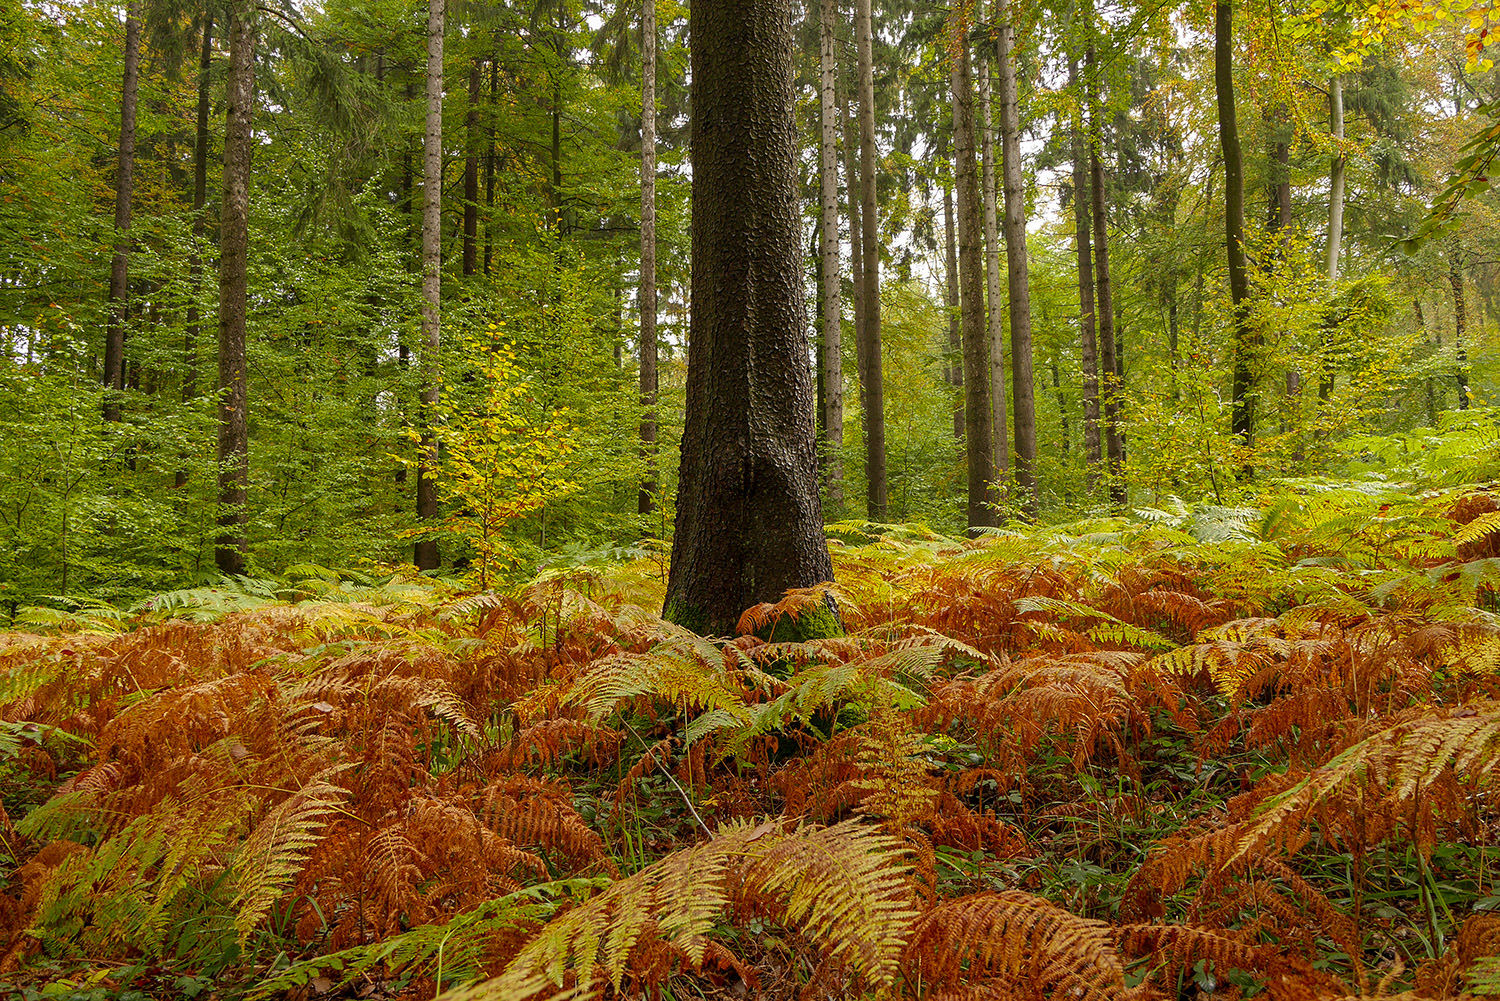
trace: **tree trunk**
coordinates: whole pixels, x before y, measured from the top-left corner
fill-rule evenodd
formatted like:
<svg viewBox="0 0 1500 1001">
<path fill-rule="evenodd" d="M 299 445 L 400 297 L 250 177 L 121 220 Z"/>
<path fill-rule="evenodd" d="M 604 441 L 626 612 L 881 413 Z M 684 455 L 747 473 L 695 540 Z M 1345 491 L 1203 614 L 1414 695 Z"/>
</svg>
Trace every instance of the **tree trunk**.
<svg viewBox="0 0 1500 1001">
<path fill-rule="evenodd" d="M 834 52 L 837 0 L 820 0 L 820 149 L 822 362 L 824 447 L 822 451 L 824 476 L 830 506 L 836 509 L 843 504 L 843 389 L 841 327 L 842 310 L 840 280 L 836 97 L 836 71 Z"/>
<path fill-rule="evenodd" d="M 198 360 L 198 342 L 201 336 L 201 321 L 199 305 L 202 285 L 202 246 L 206 236 L 205 212 L 207 189 L 208 148 L 211 142 L 208 126 L 211 101 L 209 92 L 212 63 L 212 10 L 205 12 L 202 31 L 194 150 L 192 251 L 189 257 L 190 300 L 186 313 L 186 325 L 184 339 L 184 355 L 185 367 L 182 395 L 184 403 L 197 397 Z"/>
<path fill-rule="evenodd" d="M 217 455 L 219 466 L 219 530 L 215 553 L 216 567 L 225 574 L 245 573 L 248 475 L 248 407 L 246 351 L 249 184 L 251 167 L 256 29 L 251 20 L 255 9 L 239 3 L 230 7 L 230 61 L 227 84 L 227 113 L 224 162 L 224 187 L 220 232 L 219 325 L 218 337 L 220 409 Z"/>
<path fill-rule="evenodd" d="M 103 420 L 117 423 L 121 418 L 121 393 L 125 384 L 124 350 L 126 314 L 128 306 L 128 275 L 131 246 L 130 230 L 131 226 L 138 95 L 141 26 L 137 14 L 137 2 L 131 0 L 126 11 L 124 62 L 122 86 L 121 127 L 117 161 L 114 250 L 111 265 L 103 378 L 104 387 Z"/>
<path fill-rule="evenodd" d="M 1001 121 L 1004 204 L 1004 229 L 1007 254 L 1015 445 L 1015 476 L 1028 517 L 1037 517 L 1040 491 L 1035 477 L 1036 433 L 1028 259 L 1026 240 L 1025 191 L 1019 142 L 1019 110 L 1013 50 L 1014 32 L 1007 0 L 999 0 L 996 11 L 999 24 L 998 60 L 997 65 Z"/>
<path fill-rule="evenodd" d="M 944 204 L 946 284 L 946 302 L 948 313 L 948 337 L 945 370 L 946 380 L 953 389 L 953 431 L 955 440 L 961 442 L 965 439 L 965 409 L 963 401 L 963 357 L 957 245 L 952 188 L 945 185 L 943 194 Z"/>
<path fill-rule="evenodd" d="M 879 269 L 879 234 L 877 216 L 877 186 L 874 123 L 873 42 L 871 0 L 856 0 L 856 29 L 859 78 L 859 115 L 862 221 L 861 225 L 864 322 L 856 343 L 863 348 L 862 389 L 865 422 L 867 483 L 867 513 L 870 520 L 881 521 L 887 517 L 888 499 L 885 436 Z"/>
<path fill-rule="evenodd" d="M 987 296 L 986 337 L 989 355 L 989 376 L 994 447 L 993 455 L 998 482 L 1004 479 L 1009 467 L 1009 447 L 1007 404 L 1004 380 L 1003 326 L 1001 312 L 996 180 L 990 94 L 989 59 L 987 55 L 980 61 L 979 90 L 981 110 L 981 150 L 986 292 Z"/>
<path fill-rule="evenodd" d="M 496 140 L 495 120 L 497 113 L 496 99 L 499 87 L 498 57 L 493 52 L 490 59 L 488 121 L 486 126 L 485 185 L 485 202 L 486 206 L 485 237 L 482 271 L 487 275 L 491 274 L 494 244 L 494 215 Z"/>
<path fill-rule="evenodd" d="M 480 61 L 476 58 L 470 63 L 468 85 L 469 102 L 465 117 L 465 128 L 467 149 L 464 168 L 463 234 L 462 239 L 462 273 L 466 278 L 478 273 L 478 173 L 480 132 L 479 123 L 479 104 L 482 79 Z"/>
<path fill-rule="evenodd" d="M 429 0 L 426 76 L 426 116 L 423 149 L 422 282 L 421 330 L 422 335 L 420 404 L 422 427 L 417 470 L 417 517 L 425 522 L 433 522 L 439 513 L 435 483 L 438 449 L 434 426 L 440 390 L 440 327 L 443 62 L 445 19 L 444 0 Z M 419 570 L 432 570 L 440 565 L 437 539 L 428 537 L 415 543 L 414 562 Z"/>
<path fill-rule="evenodd" d="M 849 114 L 849 90 L 846 85 L 841 102 L 841 130 L 844 146 L 844 159 L 850 230 L 850 263 L 857 373 L 861 390 L 861 408 L 864 406 L 863 388 L 867 383 L 866 362 L 863 337 L 865 323 L 862 229 L 862 213 L 857 154 L 858 138 Z"/>
<path fill-rule="evenodd" d="M 1232 5 L 1225 0 L 1219 0 L 1215 9 L 1214 73 L 1220 140 L 1225 172 L 1225 230 L 1233 324 L 1233 367 L 1231 424 L 1233 432 L 1247 449 L 1253 444 L 1254 422 L 1254 405 L 1250 355 L 1252 350 L 1248 312 L 1248 280 L 1244 247 L 1244 185 L 1243 160 L 1237 126 L 1233 80 L 1232 43 Z M 1253 463 L 1247 462 L 1242 474 L 1246 479 L 1253 475 Z"/>
<path fill-rule="evenodd" d="M 953 100 L 953 124 L 963 360 L 967 466 L 967 523 L 970 530 L 997 524 L 993 430 L 991 423 L 989 383 L 989 351 L 985 327 L 982 209 L 976 154 L 973 90 L 967 17 L 955 15 L 949 24 L 957 39 L 952 49 L 950 82 Z"/>
<path fill-rule="evenodd" d="M 638 513 L 644 515 L 653 512 L 657 488 L 657 412 L 658 374 L 656 260 L 655 150 L 655 91 L 657 34 L 655 0 L 644 0 L 642 7 L 642 82 L 641 239 L 639 302 L 640 326 L 639 347 L 639 391 L 643 410 L 640 433 L 646 471 L 638 493 Z"/>
<path fill-rule="evenodd" d="M 1100 105 L 1096 103 L 1093 110 L 1095 117 L 1095 134 L 1090 153 L 1090 185 L 1094 238 L 1098 347 L 1103 415 L 1103 432 L 1110 500 L 1117 506 L 1125 504 L 1127 492 L 1123 476 L 1123 447 L 1119 429 L 1120 385 L 1108 242 L 1108 221 L 1104 178 L 1098 145 L 1102 142 L 1102 124 L 1098 119 Z M 1093 62 L 1091 49 L 1088 62 Z"/>
<path fill-rule="evenodd" d="M 832 578 L 817 482 L 810 351 L 805 322 L 797 134 L 794 106 L 791 0 L 748 0 L 735 4 L 694 4 L 689 15 L 694 102 L 692 113 L 692 298 L 685 419 L 675 533 L 664 616 L 706 635 L 732 635 L 741 614 L 750 604 L 779 600 L 789 588 L 810 586 Z M 798 625 L 811 622 L 804 611 Z"/>
<path fill-rule="evenodd" d="M 1078 281 L 1080 348 L 1083 377 L 1084 437 L 1086 483 L 1091 494 L 1099 482 L 1102 456 L 1100 426 L 1099 385 L 1090 212 L 1089 207 L 1089 186 L 1084 154 L 1085 141 L 1080 110 L 1072 123 L 1071 138 L 1073 202 Z M 1074 58 L 1069 64 L 1069 85 L 1077 84 L 1077 64 Z"/>
<path fill-rule="evenodd" d="M 1465 289 L 1460 248 L 1455 241 L 1449 251 L 1449 275 L 1454 304 L 1456 380 L 1458 389 L 1458 409 L 1469 410 L 1470 397 L 1468 362 L 1465 343 L 1467 321 Z"/>
<path fill-rule="evenodd" d="M 1345 176 L 1346 161 L 1341 145 L 1344 135 L 1344 114 L 1342 84 L 1342 76 L 1336 75 L 1330 79 L 1329 88 L 1330 114 L 1330 130 L 1335 143 L 1336 149 L 1330 172 L 1329 224 L 1326 273 L 1330 284 L 1339 278 L 1343 223 Z"/>
</svg>

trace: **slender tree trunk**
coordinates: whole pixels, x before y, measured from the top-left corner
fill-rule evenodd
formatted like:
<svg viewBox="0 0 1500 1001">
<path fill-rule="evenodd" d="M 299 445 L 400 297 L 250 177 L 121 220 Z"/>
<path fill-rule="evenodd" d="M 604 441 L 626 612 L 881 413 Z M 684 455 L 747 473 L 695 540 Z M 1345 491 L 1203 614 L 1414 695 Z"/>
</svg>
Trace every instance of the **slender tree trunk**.
<svg viewBox="0 0 1500 1001">
<path fill-rule="evenodd" d="M 562 74 L 566 54 L 562 24 L 564 16 L 564 6 L 559 4 L 557 8 L 558 24 L 554 33 L 554 47 L 557 65 L 552 78 L 550 165 L 551 169 L 549 198 L 553 211 L 555 233 L 560 236 L 564 234 L 564 210 L 562 202 L 562 186 L 563 180 L 562 163 L 561 125 L 563 97 L 562 86 Z"/>
<path fill-rule="evenodd" d="M 949 23 L 957 39 L 952 48 L 951 74 L 961 315 L 963 348 L 965 420 L 968 483 L 966 516 L 969 530 L 997 524 L 993 431 L 991 425 L 989 385 L 989 354 L 985 325 L 984 297 L 982 203 L 976 156 L 974 101 L 967 17 L 957 14 Z"/>
<path fill-rule="evenodd" d="M 830 506 L 837 510 L 843 504 L 843 387 L 841 330 L 842 316 L 839 249 L 839 214 L 837 149 L 836 72 L 834 53 L 837 0 L 820 0 L 820 127 L 821 283 L 823 412 L 824 445 L 822 450 L 824 478 Z"/>
<path fill-rule="evenodd" d="M 640 324 L 639 351 L 639 391 L 643 409 L 640 434 L 646 471 L 638 493 L 638 514 L 653 512 L 657 488 L 657 411 L 658 375 L 656 261 L 655 150 L 655 91 L 657 34 L 655 0 L 644 0 L 642 7 L 642 86 L 641 239 L 639 304 Z"/>
<path fill-rule="evenodd" d="M 1090 185 L 1094 242 L 1098 342 L 1103 416 L 1103 432 L 1110 500 L 1117 506 L 1125 503 L 1127 492 L 1123 476 L 1123 450 L 1119 426 L 1119 403 L 1120 385 L 1109 254 L 1106 190 L 1099 145 L 1103 140 L 1102 123 L 1099 119 L 1101 103 L 1095 103 L 1093 109 L 1095 134 L 1090 151 Z M 1088 52 L 1088 63 L 1093 66 L 1093 49 Z"/>
<path fill-rule="evenodd" d="M 965 440 L 965 412 L 963 390 L 963 349 L 961 331 L 961 314 L 957 247 L 952 188 L 946 185 L 943 192 L 945 235 L 946 299 L 948 314 L 948 336 L 945 374 L 947 382 L 953 389 L 953 431 L 956 442 Z"/>
<path fill-rule="evenodd" d="M 192 401 L 198 394 L 198 347 L 201 336 L 200 300 L 202 295 L 203 275 L 202 248 L 206 233 L 205 209 L 206 205 L 210 99 L 209 91 L 212 53 L 212 9 L 205 11 L 202 32 L 197 102 L 194 153 L 192 247 L 188 260 L 190 296 L 185 318 L 184 341 L 184 372 L 181 396 L 184 403 Z M 174 486 L 180 488 L 187 484 L 187 469 L 179 468 L 175 473 Z"/>
<path fill-rule="evenodd" d="M 479 110 L 482 77 L 480 62 L 477 58 L 470 63 L 468 83 L 469 102 L 465 117 L 465 126 L 467 151 L 465 159 L 463 182 L 464 186 L 462 252 L 462 273 L 466 278 L 478 273 L 478 176 L 480 131 Z"/>
<path fill-rule="evenodd" d="M 255 99 L 254 70 L 256 29 L 251 19 L 255 8 L 237 3 L 230 7 L 230 59 L 227 89 L 224 184 L 220 234 L 219 325 L 218 340 L 220 401 L 217 456 L 219 464 L 219 531 L 215 553 L 216 567 L 225 574 L 245 573 L 248 473 L 246 330 L 247 326 L 249 185 L 252 149 L 252 127 Z"/>
<path fill-rule="evenodd" d="M 1225 212 L 1226 246 L 1234 330 L 1234 349 L 1231 422 L 1233 432 L 1247 449 L 1253 444 L 1254 408 L 1248 305 L 1249 292 L 1244 245 L 1244 185 L 1243 160 L 1237 126 L 1233 77 L 1232 44 L 1233 7 L 1227 0 L 1219 0 L 1215 8 L 1214 74 L 1221 148 L 1225 167 Z M 1246 479 L 1253 475 L 1253 463 L 1247 462 L 1242 474 Z"/>
<path fill-rule="evenodd" d="M 1341 145 L 1344 135 L 1344 117 L 1342 77 L 1336 74 L 1330 79 L 1329 88 L 1330 112 L 1330 130 L 1336 145 L 1336 150 L 1330 172 L 1329 224 L 1326 273 L 1330 283 L 1337 281 L 1340 271 L 1340 258 L 1342 241 L 1346 160 Z"/>
<path fill-rule="evenodd" d="M 1081 361 L 1083 373 L 1084 442 L 1086 483 L 1091 493 L 1097 488 L 1102 458 L 1100 424 L 1099 381 L 1093 275 L 1089 185 L 1084 153 L 1085 141 L 1080 110 L 1072 123 L 1071 138 L 1073 202 L 1079 297 L 1079 324 Z M 1077 84 L 1077 64 L 1074 58 L 1069 64 L 1069 82 L 1072 87 Z"/>
<path fill-rule="evenodd" d="M 1069 423 L 1065 395 L 1062 388 L 1058 359 L 1055 353 L 1050 359 L 1050 369 L 1055 397 L 1058 406 L 1061 436 L 1061 448 L 1064 458 L 1069 453 L 1070 446 Z"/>
<path fill-rule="evenodd" d="M 850 261 L 857 371 L 861 392 L 862 415 L 865 403 L 864 388 L 868 383 L 867 362 L 863 333 L 866 321 L 864 292 L 862 224 L 862 200 L 857 161 L 858 135 L 849 113 L 849 90 L 846 86 L 841 104 L 841 129 L 844 145 L 844 159 L 850 230 Z"/>
<path fill-rule="evenodd" d="M 805 314 L 794 93 L 791 0 L 747 0 L 741 3 L 699 3 L 690 8 L 691 68 L 694 87 L 692 117 L 692 302 L 684 433 L 675 531 L 664 616 L 706 635 L 732 635 L 743 610 L 758 602 L 779 600 L 787 590 L 833 579 L 818 490 L 810 356 Z M 823 635 L 838 630 L 833 609 L 824 621 Z M 813 617 L 804 610 L 797 625 L 807 633 Z"/>
<path fill-rule="evenodd" d="M 1470 408 L 1469 370 L 1465 339 L 1467 323 L 1465 288 L 1462 267 L 1462 252 L 1455 239 L 1450 249 L 1449 260 L 1449 275 L 1454 303 L 1456 379 L 1458 390 L 1458 408 L 1463 411 Z"/>
<path fill-rule="evenodd" d="M 1432 377 L 1428 376 L 1424 381 L 1426 408 L 1429 426 L 1436 426 L 1438 410 L 1436 387 Z M 1415 324 L 1424 341 L 1428 340 L 1424 317 L 1420 299 L 1413 298 L 1413 307 Z"/>
<path fill-rule="evenodd" d="M 991 108 L 989 58 L 986 53 L 979 66 L 979 91 L 981 115 L 981 150 L 986 292 L 987 296 L 986 333 L 988 348 L 994 458 L 998 481 L 1003 481 L 1009 467 L 1009 446 L 1007 403 L 1006 397 L 1002 314 L 999 271 L 1000 248 L 998 235 L 996 178 Z"/>
<path fill-rule="evenodd" d="M 128 306 L 128 275 L 131 246 L 130 232 L 132 211 L 141 30 L 136 0 L 131 0 L 126 11 L 124 64 L 122 85 L 121 124 L 117 161 L 114 252 L 111 265 L 103 379 L 104 387 L 103 420 L 117 423 L 121 418 L 120 392 L 125 388 L 124 346 L 126 317 Z"/>
<path fill-rule="evenodd" d="M 417 470 L 417 517 L 425 522 L 434 522 L 439 512 L 435 483 L 438 449 L 434 426 L 440 390 L 441 195 L 442 191 L 442 106 L 445 15 L 444 0 L 429 0 L 426 76 L 426 117 L 423 149 L 422 290 L 421 326 L 422 335 L 420 404 L 422 427 Z M 428 537 L 416 542 L 413 560 L 420 571 L 439 567 L 437 539 Z"/>
<path fill-rule="evenodd" d="M 870 520 L 881 521 L 887 517 L 888 501 L 885 437 L 879 270 L 879 233 L 877 215 L 877 186 L 874 123 L 873 38 L 871 0 L 856 0 L 856 30 L 859 76 L 859 116 L 862 213 L 861 236 L 863 247 L 861 259 L 864 288 L 864 323 L 857 342 L 863 346 L 865 358 L 862 389 L 865 421 L 867 481 L 867 513 Z"/>
<path fill-rule="evenodd" d="M 498 57 L 493 52 L 490 61 L 488 111 L 488 119 L 485 130 L 487 146 L 485 158 L 485 197 L 486 211 L 483 269 L 485 275 L 491 274 L 494 244 L 494 219 L 496 140 L 495 120 L 497 113 L 497 97 L 499 82 Z"/>
<path fill-rule="evenodd" d="M 1019 141 L 1019 110 L 1015 67 L 1012 53 L 1014 34 L 1008 0 L 998 0 L 996 8 L 999 31 L 997 67 L 1001 120 L 1005 244 L 1007 252 L 1015 444 L 1015 476 L 1028 516 L 1035 518 L 1039 507 L 1039 489 L 1035 474 L 1036 452 L 1036 431 L 1028 261 L 1026 239 L 1025 192 Z"/>
</svg>

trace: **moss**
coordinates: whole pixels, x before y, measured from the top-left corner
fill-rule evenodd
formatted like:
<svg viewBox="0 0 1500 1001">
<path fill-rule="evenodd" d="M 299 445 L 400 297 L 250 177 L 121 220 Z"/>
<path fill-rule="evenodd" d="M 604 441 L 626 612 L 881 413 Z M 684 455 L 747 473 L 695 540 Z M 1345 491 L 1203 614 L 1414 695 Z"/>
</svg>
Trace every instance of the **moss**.
<svg viewBox="0 0 1500 1001">
<path fill-rule="evenodd" d="M 755 631 L 755 635 L 768 642 L 780 643 L 801 642 L 813 639 L 843 636 L 845 632 L 830 598 L 823 604 L 802 609 L 796 614 L 787 613 Z"/>
</svg>

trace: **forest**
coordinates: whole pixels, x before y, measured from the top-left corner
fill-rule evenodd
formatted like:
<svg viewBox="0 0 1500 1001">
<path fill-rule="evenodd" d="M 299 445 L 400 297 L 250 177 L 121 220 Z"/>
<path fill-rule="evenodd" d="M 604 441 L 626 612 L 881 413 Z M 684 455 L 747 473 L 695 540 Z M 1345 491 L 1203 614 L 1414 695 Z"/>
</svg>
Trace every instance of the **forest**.
<svg viewBox="0 0 1500 1001">
<path fill-rule="evenodd" d="M 0 997 L 35 1001 L 682 998 L 1172 1001 L 1465 1000 L 1500 992 L 1500 442 L 1500 233 L 1488 174 L 1500 149 L 1500 88 L 1489 43 L 1500 14 L 1481 0 L 1067 2 L 409 0 L 0 0 Z"/>
</svg>

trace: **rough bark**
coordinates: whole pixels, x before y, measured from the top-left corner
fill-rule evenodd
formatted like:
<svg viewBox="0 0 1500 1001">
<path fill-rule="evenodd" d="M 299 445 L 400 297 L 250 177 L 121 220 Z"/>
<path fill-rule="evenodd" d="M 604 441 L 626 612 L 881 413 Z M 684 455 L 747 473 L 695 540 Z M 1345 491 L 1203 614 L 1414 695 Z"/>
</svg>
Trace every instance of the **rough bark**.
<svg viewBox="0 0 1500 1001">
<path fill-rule="evenodd" d="M 962 442 L 965 437 L 965 408 L 963 404 L 963 359 L 957 244 L 954 216 L 953 193 L 951 187 L 945 186 L 943 194 L 944 207 L 946 287 L 946 302 L 948 313 L 948 336 L 945 375 L 947 381 L 953 389 L 953 431 L 955 440 Z"/>
<path fill-rule="evenodd" d="M 737 4 L 694 4 L 690 11 L 691 66 L 694 91 L 692 130 L 692 297 L 685 420 L 675 531 L 664 616 L 707 635 L 732 634 L 743 610 L 756 602 L 779 600 L 787 589 L 832 580 L 817 482 L 810 351 L 805 322 L 791 21 L 791 0 L 748 0 Z"/>
<path fill-rule="evenodd" d="M 128 275 L 131 250 L 131 229 L 138 93 L 141 24 L 137 14 L 137 2 L 130 2 L 126 11 L 124 62 L 121 96 L 121 127 L 117 158 L 114 250 L 111 265 L 103 374 L 104 387 L 103 420 L 114 423 L 122 419 L 120 394 L 125 384 L 124 352 L 126 315 L 128 307 Z"/>
<path fill-rule="evenodd" d="M 867 383 L 866 362 L 863 338 L 865 323 L 862 226 L 862 210 L 857 161 L 858 135 L 849 113 L 849 92 L 846 86 L 841 103 L 841 132 L 844 144 L 844 159 L 850 230 L 850 264 L 857 374 L 861 390 L 862 415 L 864 403 L 863 388 Z"/>
<path fill-rule="evenodd" d="M 1094 288 L 1088 178 L 1084 151 L 1086 143 L 1079 112 L 1072 125 L 1071 144 L 1074 218 L 1079 298 L 1079 328 L 1081 361 L 1083 372 L 1084 442 L 1086 482 L 1091 493 L 1099 482 L 1102 460 L 1099 394 L 1099 373 L 1095 319 Z M 1077 60 L 1069 60 L 1069 85 L 1077 83 Z"/>
<path fill-rule="evenodd" d="M 989 349 L 986 335 L 984 298 L 982 206 L 976 154 L 973 84 L 966 21 L 960 17 L 952 24 L 960 39 L 952 51 L 950 82 L 953 101 L 953 123 L 961 322 L 962 332 L 967 471 L 966 519 L 970 530 L 997 524 L 994 459 L 989 387 Z"/>
<path fill-rule="evenodd" d="M 640 434 L 646 471 L 638 492 L 638 514 L 653 512 L 657 488 L 657 413 L 658 373 L 656 261 L 655 148 L 655 90 L 657 34 L 655 0 L 645 0 L 642 6 L 642 84 L 641 241 L 639 297 L 640 330 L 639 343 L 639 392 L 643 409 Z"/>
<path fill-rule="evenodd" d="M 1005 244 L 1007 252 L 1012 381 L 1012 401 L 1014 412 L 1015 477 L 1027 514 L 1033 518 L 1038 514 L 1039 496 L 1035 477 L 1036 431 L 1028 257 L 1026 241 L 1025 191 L 1019 140 L 1019 111 L 1016 74 L 1013 57 L 1014 31 L 1007 0 L 999 0 L 996 10 L 999 28 L 997 69 L 1001 120 Z"/>
<path fill-rule="evenodd" d="M 1009 468 L 1009 445 L 1007 403 L 1004 381 L 1005 377 L 999 267 L 1000 247 L 998 233 L 996 180 L 989 77 L 989 60 L 987 56 L 980 61 L 979 80 L 983 212 L 987 309 L 986 336 L 989 354 L 989 375 L 994 446 L 993 456 L 998 480 L 1003 480 Z"/>
<path fill-rule="evenodd" d="M 1330 79 L 1329 88 L 1330 114 L 1330 131 L 1337 147 L 1330 171 L 1329 223 L 1326 264 L 1326 274 L 1331 283 L 1339 278 L 1343 223 L 1346 162 L 1341 145 L 1344 135 L 1344 117 L 1342 77 L 1336 74 Z"/>
<path fill-rule="evenodd" d="M 254 107 L 254 65 L 256 38 L 252 7 L 238 3 L 230 8 L 230 58 L 227 86 L 227 113 L 224 162 L 224 186 L 220 232 L 219 318 L 218 342 L 220 399 L 217 448 L 219 468 L 219 513 L 215 560 L 219 570 L 228 574 L 245 573 L 248 471 L 246 331 L 247 325 L 247 290 L 249 186 L 253 141 L 251 133 Z"/>
<path fill-rule="evenodd" d="M 879 271 L 879 235 L 877 215 L 876 162 L 874 127 L 873 36 L 871 0 L 855 0 L 859 81 L 859 105 L 862 265 L 864 321 L 856 342 L 863 350 L 862 395 L 865 423 L 867 484 L 867 514 L 871 520 L 882 521 L 887 517 L 888 494 L 885 438 Z"/>
<path fill-rule="evenodd" d="M 836 71 L 834 53 L 837 0 L 820 0 L 820 152 L 822 372 L 823 392 L 823 475 L 830 506 L 837 508 L 843 504 L 843 387 L 841 329 L 842 308 L 840 283 Z"/>
<path fill-rule="evenodd" d="M 1248 320 L 1248 279 L 1244 246 L 1244 181 L 1243 160 L 1237 125 L 1233 79 L 1232 38 L 1233 8 L 1226 0 L 1220 0 L 1215 7 L 1214 71 L 1220 142 L 1225 172 L 1225 232 L 1233 324 L 1233 360 L 1231 425 L 1234 433 L 1247 448 L 1253 443 L 1254 409 L 1251 363 L 1252 346 Z M 1252 475 L 1254 468 L 1248 464 L 1242 472 L 1245 477 Z"/>
<path fill-rule="evenodd" d="M 438 507 L 435 479 L 439 448 L 433 426 L 440 390 L 440 341 L 442 138 L 442 109 L 445 0 L 429 0 L 426 75 L 426 116 L 423 149 L 422 275 L 420 403 L 422 428 L 417 467 L 416 512 L 419 519 L 429 523 L 437 519 Z M 440 563 L 436 538 L 421 538 L 414 546 L 414 562 L 421 571 L 435 569 Z"/>
</svg>

